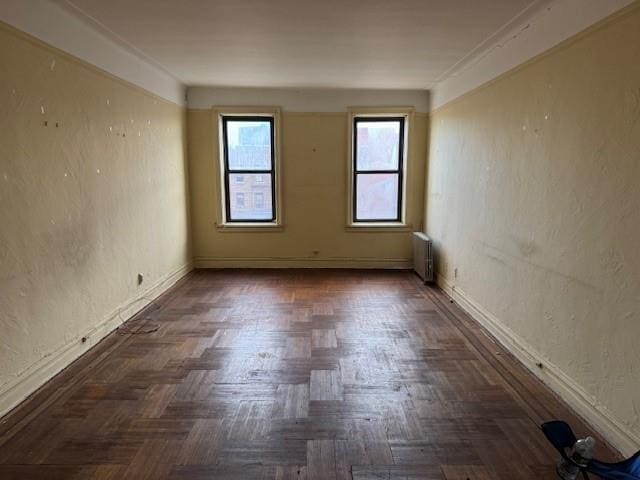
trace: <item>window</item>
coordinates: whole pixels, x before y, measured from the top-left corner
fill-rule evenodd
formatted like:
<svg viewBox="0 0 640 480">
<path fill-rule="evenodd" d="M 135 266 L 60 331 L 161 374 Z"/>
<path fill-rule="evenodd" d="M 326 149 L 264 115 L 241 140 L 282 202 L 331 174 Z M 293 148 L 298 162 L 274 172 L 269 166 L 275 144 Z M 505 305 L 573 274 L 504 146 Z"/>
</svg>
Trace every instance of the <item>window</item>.
<svg viewBox="0 0 640 480">
<path fill-rule="evenodd" d="M 264 193 L 260 192 L 256 192 L 254 195 L 254 208 L 259 209 L 265 208 L 264 207 L 264 203 L 265 205 L 264 198 Z"/>
<path fill-rule="evenodd" d="M 377 116 L 354 116 L 353 121 L 353 208 L 352 219 L 354 223 L 402 222 L 403 203 L 403 176 L 405 129 L 405 117 Z"/>
<path fill-rule="evenodd" d="M 274 118 L 269 116 L 221 115 L 222 127 L 223 152 L 225 221 L 229 223 L 238 222 L 276 222 L 275 190 L 275 177 Z M 253 197 L 253 202 L 246 202 L 245 196 Z"/>
</svg>

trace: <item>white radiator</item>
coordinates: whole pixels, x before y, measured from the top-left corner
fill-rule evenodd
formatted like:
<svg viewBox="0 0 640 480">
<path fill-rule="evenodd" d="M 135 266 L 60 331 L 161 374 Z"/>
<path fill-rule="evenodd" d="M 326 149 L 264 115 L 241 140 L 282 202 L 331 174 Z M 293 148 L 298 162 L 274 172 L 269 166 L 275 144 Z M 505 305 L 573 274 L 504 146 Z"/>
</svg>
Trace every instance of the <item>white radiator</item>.
<svg viewBox="0 0 640 480">
<path fill-rule="evenodd" d="M 425 283 L 430 282 L 434 280 L 434 265 L 433 258 L 432 241 L 428 236 L 421 232 L 413 232 L 413 247 L 414 269 L 417 274 L 422 278 Z"/>
</svg>

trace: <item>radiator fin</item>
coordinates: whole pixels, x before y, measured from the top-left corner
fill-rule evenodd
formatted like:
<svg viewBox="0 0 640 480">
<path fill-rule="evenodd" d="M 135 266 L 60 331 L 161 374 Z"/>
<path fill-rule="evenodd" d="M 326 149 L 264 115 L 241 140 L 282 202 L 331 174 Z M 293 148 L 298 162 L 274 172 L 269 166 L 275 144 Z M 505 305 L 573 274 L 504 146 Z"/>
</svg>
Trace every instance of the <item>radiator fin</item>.
<svg viewBox="0 0 640 480">
<path fill-rule="evenodd" d="M 432 282 L 434 279 L 434 268 L 432 242 L 428 236 L 421 232 L 413 232 L 414 271 L 426 282 Z"/>
</svg>

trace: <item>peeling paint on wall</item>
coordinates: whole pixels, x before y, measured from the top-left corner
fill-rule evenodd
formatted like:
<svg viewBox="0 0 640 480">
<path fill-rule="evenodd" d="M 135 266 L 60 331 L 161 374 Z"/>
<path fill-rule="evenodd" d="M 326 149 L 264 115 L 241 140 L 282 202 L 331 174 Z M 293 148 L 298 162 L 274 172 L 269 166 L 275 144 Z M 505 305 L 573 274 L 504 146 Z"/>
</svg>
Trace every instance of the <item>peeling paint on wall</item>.
<svg viewBox="0 0 640 480">
<path fill-rule="evenodd" d="M 163 101 L 45 46 L 9 28 L 0 26 L 0 167 L 0 369 L 0 414 L 8 407 L 2 403 L 5 392 L 39 366 L 101 324 L 117 308 L 140 293 L 136 280 L 139 271 L 151 285 L 190 262 L 187 206 L 186 113 L 183 107 Z M 148 124 L 145 137 L 136 137 L 133 122 L 144 124 L 153 117 L 154 125 Z M 113 128 L 118 135 L 104 135 Z M 146 182 L 154 178 L 153 187 Z"/>
<path fill-rule="evenodd" d="M 631 449 L 640 437 L 638 406 L 640 399 L 640 206 L 640 8 L 635 8 L 583 37 L 437 110 L 433 115 L 428 177 L 427 228 L 438 253 L 438 268 L 443 280 L 461 291 L 534 352 L 542 363 L 554 365 L 566 376 L 617 432 L 618 445 Z M 459 272 L 458 279 L 453 276 L 454 266 Z"/>
</svg>

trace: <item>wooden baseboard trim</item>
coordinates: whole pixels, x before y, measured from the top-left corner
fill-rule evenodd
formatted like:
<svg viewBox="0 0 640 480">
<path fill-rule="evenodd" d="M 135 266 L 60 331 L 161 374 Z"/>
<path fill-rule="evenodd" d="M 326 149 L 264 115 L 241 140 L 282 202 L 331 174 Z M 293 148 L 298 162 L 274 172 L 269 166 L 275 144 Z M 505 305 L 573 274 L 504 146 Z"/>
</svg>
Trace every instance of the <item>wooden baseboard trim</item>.
<svg viewBox="0 0 640 480">
<path fill-rule="evenodd" d="M 486 329 L 501 345 L 518 359 L 526 368 L 543 382 L 610 443 L 615 448 L 626 456 L 633 454 L 640 448 L 640 439 L 617 419 L 591 395 L 586 391 L 558 367 L 545 358 L 534 348 L 507 327 L 497 318 L 485 309 L 465 292 L 442 276 L 437 275 L 437 285 L 470 316 Z M 537 368 L 537 364 L 542 361 L 544 369 Z"/>
<path fill-rule="evenodd" d="M 166 275 L 142 293 L 133 298 L 129 299 L 108 315 L 97 325 L 77 334 L 75 339 L 56 350 L 43 357 L 15 379 L 3 385 L 0 389 L 0 417 L 6 415 L 54 377 L 91 349 L 112 332 L 126 321 L 135 316 L 173 286 L 193 269 L 193 264 L 189 262 Z M 84 337 L 86 342 L 80 341 Z"/>
<path fill-rule="evenodd" d="M 387 259 L 373 258 L 350 258 L 346 257 L 320 258 L 298 257 L 217 257 L 197 256 L 194 261 L 196 268 L 339 268 L 404 269 L 412 268 L 412 259 L 392 258 Z"/>
</svg>

